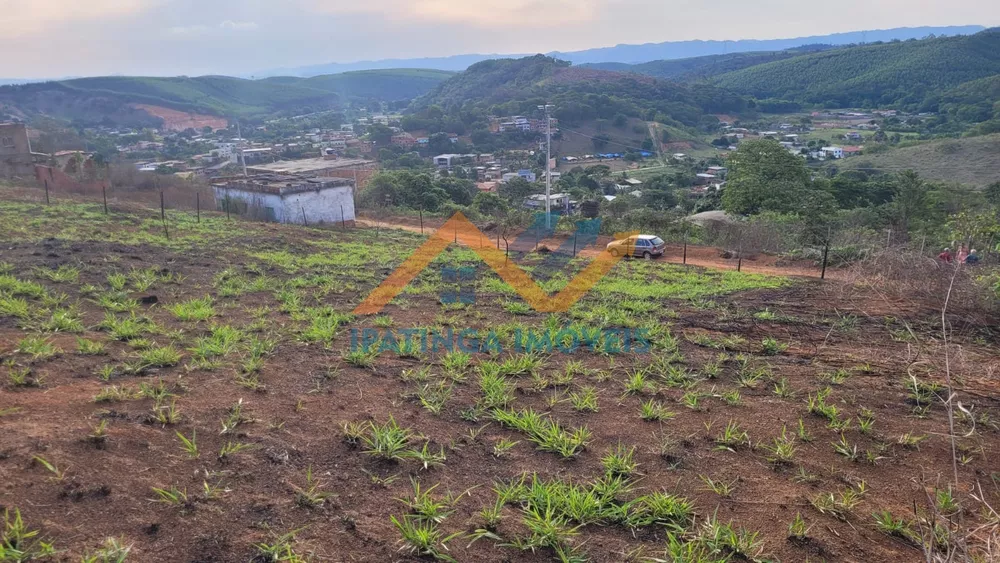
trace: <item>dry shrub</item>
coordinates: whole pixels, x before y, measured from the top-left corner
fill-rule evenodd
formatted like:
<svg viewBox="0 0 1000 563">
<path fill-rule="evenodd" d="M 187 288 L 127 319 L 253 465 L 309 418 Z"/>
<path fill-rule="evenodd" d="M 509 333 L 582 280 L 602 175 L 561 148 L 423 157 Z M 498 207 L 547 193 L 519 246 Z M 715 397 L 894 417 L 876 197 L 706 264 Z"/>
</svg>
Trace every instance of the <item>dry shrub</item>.
<svg viewBox="0 0 1000 563">
<path fill-rule="evenodd" d="M 991 324 L 1000 304 L 992 288 L 977 279 L 986 273 L 983 267 L 951 264 L 902 248 L 893 248 L 885 250 L 877 250 L 845 269 L 844 279 L 848 282 L 847 289 L 871 289 L 887 301 L 907 302 L 928 310 L 941 311 L 955 268 L 959 268 L 952 291 L 948 311 L 950 316 L 956 316 L 959 322 L 975 325 Z"/>
</svg>

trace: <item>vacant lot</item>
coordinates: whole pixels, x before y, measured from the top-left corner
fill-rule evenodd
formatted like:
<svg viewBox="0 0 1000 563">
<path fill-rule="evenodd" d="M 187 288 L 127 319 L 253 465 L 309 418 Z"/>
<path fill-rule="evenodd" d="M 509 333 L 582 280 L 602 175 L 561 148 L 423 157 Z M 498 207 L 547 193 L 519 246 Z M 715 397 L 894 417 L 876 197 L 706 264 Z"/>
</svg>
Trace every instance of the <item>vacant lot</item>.
<svg viewBox="0 0 1000 563">
<path fill-rule="evenodd" d="M 882 171 L 890 174 L 906 170 L 914 170 L 926 179 L 960 183 L 983 187 L 1000 180 L 1000 135 L 985 136 L 933 141 L 913 146 L 892 149 L 884 153 L 876 154 L 865 154 L 847 159 L 837 160 L 835 166 L 841 170 L 857 168 Z"/>
<path fill-rule="evenodd" d="M 963 411 L 957 422 L 959 490 L 948 488 L 953 466 L 943 399 L 944 354 L 933 303 L 890 302 L 843 284 L 684 268 L 655 261 L 623 261 L 569 312 L 551 315 L 534 313 L 468 249 L 451 247 L 378 315 L 354 317 L 352 309 L 424 239 L 407 231 L 306 229 L 168 212 L 166 237 L 157 210 L 117 210 L 106 217 L 98 205 L 16 203 L 0 202 L 0 503 L 8 512 L 0 554 L 58 552 L 57 560 L 79 561 L 82 554 L 112 556 L 131 546 L 130 561 L 391 561 L 426 555 L 461 561 L 721 561 L 751 559 L 908 562 L 922 560 L 920 532 L 941 551 L 963 531 L 978 529 L 973 546 L 996 531 L 996 518 L 978 498 L 997 507 L 998 348 L 990 331 L 956 328 L 949 360 Z M 552 263 L 552 255 L 527 254 L 516 257 L 550 292 L 560 289 L 585 262 Z M 464 347 L 435 351 L 389 339 L 408 329 L 465 333 Z M 624 329 L 649 343 L 623 347 Z M 376 333 L 369 350 L 351 346 Z M 525 351 L 526 334 L 543 350 Z"/>
</svg>

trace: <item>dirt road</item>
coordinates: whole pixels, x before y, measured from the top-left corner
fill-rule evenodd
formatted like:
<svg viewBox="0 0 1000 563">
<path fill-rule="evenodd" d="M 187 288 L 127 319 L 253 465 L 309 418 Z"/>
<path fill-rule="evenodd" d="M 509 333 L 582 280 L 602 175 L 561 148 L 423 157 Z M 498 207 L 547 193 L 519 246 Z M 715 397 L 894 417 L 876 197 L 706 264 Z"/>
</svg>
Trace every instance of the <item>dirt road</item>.
<svg viewBox="0 0 1000 563">
<path fill-rule="evenodd" d="M 715 247 L 696 245 L 688 245 L 685 259 L 684 245 L 674 245 L 668 244 L 662 257 L 656 260 L 677 264 L 683 264 L 723 270 L 735 270 L 739 268 L 741 272 L 775 275 L 820 278 L 821 269 L 810 261 L 801 261 L 785 265 L 780 263 L 780 257 L 763 254 L 744 259 L 741 264 L 737 258 L 723 258 L 721 250 Z M 379 228 L 404 230 L 421 234 L 420 224 L 413 224 L 412 220 L 395 218 L 391 221 L 383 221 L 379 223 Z M 577 255 L 587 257 L 594 257 L 603 251 L 612 238 L 608 236 L 601 236 L 595 244 L 578 250 Z M 510 250 L 516 252 L 530 252 L 536 248 L 535 241 L 529 237 L 517 241 L 515 235 L 508 238 L 511 245 Z M 557 249 L 568 240 L 569 236 L 558 236 L 539 240 L 536 246 Z M 441 224 L 440 220 L 425 220 L 422 234 L 430 234 Z M 376 227 L 376 222 L 368 218 L 356 218 L 356 225 L 372 228 Z M 827 268 L 826 277 L 839 280 L 843 273 L 833 268 Z M 496 244 L 495 239 L 485 239 L 494 241 L 490 244 Z"/>
</svg>

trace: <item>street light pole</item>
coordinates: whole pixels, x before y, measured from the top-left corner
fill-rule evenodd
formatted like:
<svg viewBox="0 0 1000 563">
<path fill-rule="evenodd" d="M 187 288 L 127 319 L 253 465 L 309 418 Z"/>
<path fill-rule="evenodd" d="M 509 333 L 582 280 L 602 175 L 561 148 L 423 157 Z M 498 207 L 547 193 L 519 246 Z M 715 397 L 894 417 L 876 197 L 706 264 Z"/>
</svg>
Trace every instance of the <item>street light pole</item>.
<svg viewBox="0 0 1000 563">
<path fill-rule="evenodd" d="M 551 120 L 549 116 L 549 111 L 552 105 L 546 103 L 543 107 L 538 105 L 539 109 L 544 109 L 546 121 L 546 161 L 545 165 L 546 187 L 546 200 L 545 204 L 546 214 L 546 229 L 551 231 L 551 138 Z"/>
</svg>

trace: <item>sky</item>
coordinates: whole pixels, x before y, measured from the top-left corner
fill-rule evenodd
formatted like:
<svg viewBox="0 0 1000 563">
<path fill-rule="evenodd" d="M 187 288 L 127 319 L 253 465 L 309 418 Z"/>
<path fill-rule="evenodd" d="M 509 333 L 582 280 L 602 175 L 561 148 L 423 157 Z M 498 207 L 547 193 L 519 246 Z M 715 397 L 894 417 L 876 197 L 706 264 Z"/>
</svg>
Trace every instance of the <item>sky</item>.
<svg viewBox="0 0 1000 563">
<path fill-rule="evenodd" d="M 6 47 L 0 61 L 0 78 L 45 78 L 118 74 L 158 76 L 215 74 L 248 75 L 265 70 L 335 62 L 397 58 L 433 57 L 470 53 L 523 53 L 577 50 L 618 44 L 704 39 L 728 40 L 785 38 L 870 29 L 931 25 L 1000 25 L 1000 2 L 993 0 L 841 0 L 830 4 L 793 0 L 535 0 L 0 0 L 0 26 Z"/>
</svg>

